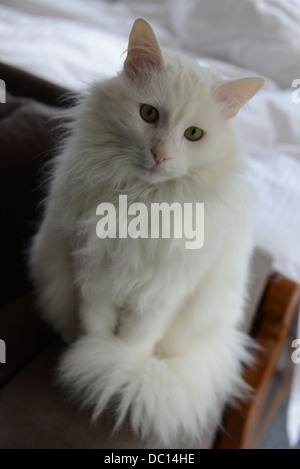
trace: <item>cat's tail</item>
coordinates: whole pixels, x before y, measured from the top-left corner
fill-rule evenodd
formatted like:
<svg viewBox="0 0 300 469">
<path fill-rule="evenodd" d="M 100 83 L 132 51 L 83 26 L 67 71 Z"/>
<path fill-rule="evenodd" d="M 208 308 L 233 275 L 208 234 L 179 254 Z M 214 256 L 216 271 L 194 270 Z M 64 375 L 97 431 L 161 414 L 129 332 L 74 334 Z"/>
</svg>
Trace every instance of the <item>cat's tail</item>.
<svg viewBox="0 0 300 469">
<path fill-rule="evenodd" d="M 155 356 L 147 357 L 128 347 L 116 335 L 106 339 L 93 336 L 85 336 L 77 340 L 63 356 L 60 367 L 60 376 L 63 383 L 78 397 L 84 405 L 93 408 L 93 418 L 97 419 L 107 405 L 113 403 L 116 414 L 116 429 L 128 417 L 134 432 L 143 438 L 154 438 L 161 446 L 167 446 L 179 438 L 189 440 L 201 439 L 202 433 L 209 428 L 210 423 L 218 418 L 225 401 L 233 394 L 237 395 L 241 388 L 241 360 L 248 360 L 244 336 L 236 332 L 226 341 L 211 343 L 209 347 L 199 347 L 198 353 L 191 356 L 177 356 L 161 358 Z"/>
</svg>

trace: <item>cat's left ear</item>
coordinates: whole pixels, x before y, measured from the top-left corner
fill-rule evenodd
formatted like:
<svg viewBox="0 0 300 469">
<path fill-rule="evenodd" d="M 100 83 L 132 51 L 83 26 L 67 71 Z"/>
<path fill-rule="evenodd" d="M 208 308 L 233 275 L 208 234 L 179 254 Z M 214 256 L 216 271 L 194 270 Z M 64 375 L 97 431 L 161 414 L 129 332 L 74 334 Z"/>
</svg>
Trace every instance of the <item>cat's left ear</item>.
<svg viewBox="0 0 300 469">
<path fill-rule="evenodd" d="M 218 85 L 213 86 L 211 92 L 212 95 L 215 100 L 223 105 L 224 105 L 223 114 L 225 119 L 229 119 L 235 116 L 239 112 L 240 108 L 248 102 L 259 90 L 263 86 L 264 82 L 263 78 L 257 77 L 250 77 L 222 83 Z"/>
<path fill-rule="evenodd" d="M 154 33 L 148 22 L 141 18 L 138 18 L 135 22 L 130 33 L 127 56 L 124 65 L 125 72 L 129 78 L 134 79 L 137 77 L 143 68 L 163 69 L 163 59 L 161 49 Z"/>
</svg>

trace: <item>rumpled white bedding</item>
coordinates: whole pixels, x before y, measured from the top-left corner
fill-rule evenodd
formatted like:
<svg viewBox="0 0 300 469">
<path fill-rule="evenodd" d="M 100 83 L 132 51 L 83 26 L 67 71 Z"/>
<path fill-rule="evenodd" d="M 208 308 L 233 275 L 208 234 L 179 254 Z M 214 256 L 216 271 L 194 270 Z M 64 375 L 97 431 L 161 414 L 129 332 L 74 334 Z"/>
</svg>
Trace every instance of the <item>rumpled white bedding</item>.
<svg viewBox="0 0 300 469">
<path fill-rule="evenodd" d="M 265 76 L 266 83 L 263 89 L 235 119 L 235 124 L 245 143 L 258 198 L 257 215 L 256 244 L 270 251 L 274 258 L 274 268 L 300 283 L 300 0 L 125 0 L 121 1 L 87 0 L 2 0 L 0 7 L 0 60 L 21 68 L 68 88 L 80 90 L 91 80 L 114 74 L 122 67 L 129 33 L 134 19 L 141 15 L 151 22 L 162 46 L 182 51 L 220 71 L 225 77 L 234 78 L 252 75 Z"/>
</svg>

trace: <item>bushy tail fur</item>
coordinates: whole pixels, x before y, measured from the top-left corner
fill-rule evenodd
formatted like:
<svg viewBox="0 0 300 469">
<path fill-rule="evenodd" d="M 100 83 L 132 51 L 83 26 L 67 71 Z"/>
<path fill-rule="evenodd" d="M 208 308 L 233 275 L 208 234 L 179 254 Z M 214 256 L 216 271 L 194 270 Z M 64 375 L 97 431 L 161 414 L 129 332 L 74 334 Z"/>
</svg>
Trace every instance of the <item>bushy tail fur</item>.
<svg viewBox="0 0 300 469">
<path fill-rule="evenodd" d="M 145 439 L 154 437 L 158 445 L 166 447 L 179 438 L 196 441 L 201 445 L 201 437 L 210 424 L 218 420 L 224 403 L 232 395 L 238 395 L 244 387 L 240 378 L 241 361 L 249 360 L 245 345 L 246 337 L 236 331 L 227 340 L 212 342 L 208 345 L 199 346 L 197 354 L 162 358 L 142 355 L 127 346 L 116 336 L 104 338 L 90 335 L 81 337 L 68 350 L 63 357 L 60 366 L 60 376 L 63 383 L 69 387 L 85 406 L 93 407 L 93 419 L 97 419 L 107 405 L 114 401 L 116 412 L 116 428 L 118 428 L 127 416 L 135 433 Z"/>
</svg>

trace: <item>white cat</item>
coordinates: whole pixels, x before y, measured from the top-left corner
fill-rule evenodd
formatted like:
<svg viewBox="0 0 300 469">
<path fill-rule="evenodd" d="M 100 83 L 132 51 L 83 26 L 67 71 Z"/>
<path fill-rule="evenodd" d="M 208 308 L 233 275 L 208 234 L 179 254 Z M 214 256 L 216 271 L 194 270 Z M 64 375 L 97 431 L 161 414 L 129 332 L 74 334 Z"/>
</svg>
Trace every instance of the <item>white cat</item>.
<svg viewBox="0 0 300 469">
<path fill-rule="evenodd" d="M 69 134 L 57 159 L 43 221 L 31 249 L 31 269 L 44 318 L 68 341 L 74 340 L 63 357 L 60 368 L 61 379 L 87 405 L 93 407 L 93 417 L 97 418 L 106 406 L 114 402 L 117 427 L 128 417 L 134 431 L 144 439 L 155 437 L 159 445 L 168 446 L 177 440 L 198 441 L 198 446 L 209 425 L 220 417 L 221 405 L 241 390 L 241 362 L 247 360 L 246 341 L 239 328 L 243 320 L 249 263 L 252 247 L 252 192 L 247 177 L 247 165 L 229 121 L 262 86 L 262 78 L 247 78 L 223 83 L 215 73 L 178 54 L 162 52 L 150 25 L 139 18 L 132 27 L 124 70 L 114 78 L 94 84 L 75 110 Z M 204 246 L 200 249 L 186 249 L 186 238 L 98 238 L 96 207 L 103 202 L 113 203 L 118 211 L 119 194 L 128 196 L 128 204 L 143 203 L 148 207 L 154 202 L 204 203 Z"/>
</svg>

